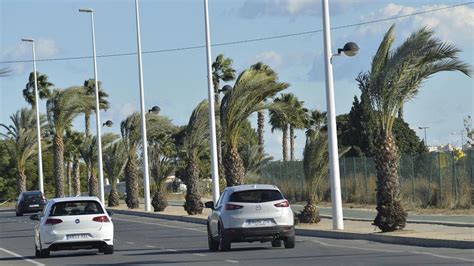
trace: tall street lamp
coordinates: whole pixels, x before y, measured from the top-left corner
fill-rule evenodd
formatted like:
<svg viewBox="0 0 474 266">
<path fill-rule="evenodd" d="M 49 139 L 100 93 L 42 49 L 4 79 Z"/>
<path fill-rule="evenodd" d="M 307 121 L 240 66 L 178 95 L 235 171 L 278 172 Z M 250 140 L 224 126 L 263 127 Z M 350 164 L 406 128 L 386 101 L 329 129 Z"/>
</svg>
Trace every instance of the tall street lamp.
<svg viewBox="0 0 474 266">
<path fill-rule="evenodd" d="M 333 227 L 334 230 L 344 230 L 343 219 L 342 206 L 340 182 L 339 161 L 337 136 L 336 117 L 333 82 L 332 58 L 330 30 L 329 7 L 328 0 L 322 0 L 323 16 L 324 43 L 325 59 L 326 94 L 328 121 L 329 155 L 330 162 L 331 192 L 332 207 Z M 343 52 L 348 56 L 353 56 L 358 53 L 359 47 L 354 43 L 347 43 L 342 49 L 338 49 L 338 56 Z"/>
<path fill-rule="evenodd" d="M 36 118 L 37 134 L 38 156 L 38 167 L 39 185 L 39 189 L 44 195 L 43 174 L 42 157 L 41 134 L 40 120 L 39 109 L 39 97 L 37 85 L 37 78 L 36 63 L 35 44 L 34 39 L 29 39 L 25 38 L 21 41 L 33 43 L 32 44 L 33 63 L 34 83 L 35 100 Z"/>
<path fill-rule="evenodd" d="M 141 117 L 142 134 L 143 162 L 144 193 L 145 212 L 151 211 L 150 190 L 149 172 L 148 165 L 147 139 L 146 129 L 145 106 L 144 98 L 143 75 L 142 59 L 141 42 L 140 32 L 139 11 L 139 5 L 138 0 L 135 0 L 136 21 L 137 37 L 138 61 L 139 79 L 140 95 Z"/>
<path fill-rule="evenodd" d="M 425 146 L 428 146 L 427 141 L 427 129 L 431 128 L 426 126 L 425 126 L 424 126 L 417 127 L 421 130 L 424 130 L 424 142 Z"/>
<path fill-rule="evenodd" d="M 219 197 L 219 186 L 217 148 L 216 128 L 215 117 L 214 96 L 214 92 L 212 78 L 212 70 L 210 40 L 209 19 L 208 4 L 208 0 L 204 0 L 204 6 L 205 28 L 206 49 L 207 65 L 207 73 L 208 71 L 207 79 L 208 83 L 209 121 L 210 140 L 211 160 L 212 184 L 212 196 L 215 205 Z"/>
<path fill-rule="evenodd" d="M 105 204 L 104 189 L 104 182 L 103 171 L 102 156 L 101 133 L 100 108 L 99 110 L 99 94 L 97 68 L 96 55 L 95 38 L 94 17 L 94 13 L 93 9 L 87 8 L 79 9 L 79 12 L 91 13 L 92 40 L 93 56 L 94 79 L 96 107 L 95 113 L 96 113 L 97 148 L 98 156 L 99 183 L 99 194 L 101 202 Z"/>
</svg>

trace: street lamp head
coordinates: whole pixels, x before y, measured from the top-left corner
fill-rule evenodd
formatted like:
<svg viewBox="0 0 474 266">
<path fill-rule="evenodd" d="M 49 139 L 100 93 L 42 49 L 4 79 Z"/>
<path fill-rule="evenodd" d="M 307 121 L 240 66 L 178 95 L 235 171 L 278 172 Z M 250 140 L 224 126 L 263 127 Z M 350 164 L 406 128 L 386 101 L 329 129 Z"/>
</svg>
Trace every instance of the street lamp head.
<svg viewBox="0 0 474 266">
<path fill-rule="evenodd" d="M 342 51 L 347 56 L 354 56 L 358 53 L 359 49 L 358 45 L 356 43 L 352 42 L 347 42 L 342 49 L 340 48 L 338 49 L 338 53 L 339 55 Z"/>
<path fill-rule="evenodd" d="M 161 110 L 159 106 L 154 106 L 147 112 L 151 113 L 150 112 L 154 114 L 159 114 L 160 110 Z"/>
<path fill-rule="evenodd" d="M 218 90 L 219 94 L 221 92 L 225 93 L 231 90 L 232 90 L 232 86 L 228 85 L 226 85 L 222 87 L 223 88 Z"/>
<path fill-rule="evenodd" d="M 93 11 L 93 9 L 89 8 L 83 8 L 79 9 L 79 12 L 83 12 L 92 13 Z"/>
<path fill-rule="evenodd" d="M 34 42 L 34 39 L 28 38 L 22 38 L 21 40 L 25 42 Z"/>
<path fill-rule="evenodd" d="M 103 122 L 103 126 L 111 127 L 113 124 L 114 123 L 110 120 L 107 120 L 104 124 Z"/>
</svg>

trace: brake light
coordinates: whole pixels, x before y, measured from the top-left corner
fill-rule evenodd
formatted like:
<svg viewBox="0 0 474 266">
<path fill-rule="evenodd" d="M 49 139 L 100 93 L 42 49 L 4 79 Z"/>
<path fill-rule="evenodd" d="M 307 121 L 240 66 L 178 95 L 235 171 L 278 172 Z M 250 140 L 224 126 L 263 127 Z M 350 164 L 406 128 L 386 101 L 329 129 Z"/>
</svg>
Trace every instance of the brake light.
<svg viewBox="0 0 474 266">
<path fill-rule="evenodd" d="M 107 216 L 103 215 L 105 216 L 98 216 L 93 218 L 92 220 L 96 222 L 100 222 L 102 223 L 106 222 L 110 222 L 110 221 Z"/>
<path fill-rule="evenodd" d="M 289 203 L 286 199 L 285 201 L 274 204 L 275 207 L 289 207 Z"/>
<path fill-rule="evenodd" d="M 48 218 L 45 223 L 45 225 L 48 224 L 53 225 L 58 224 L 64 222 L 60 219 L 50 218 Z"/>
<path fill-rule="evenodd" d="M 225 210 L 237 210 L 243 208 L 243 206 L 241 205 L 233 204 L 229 204 L 229 203 L 225 205 Z"/>
</svg>

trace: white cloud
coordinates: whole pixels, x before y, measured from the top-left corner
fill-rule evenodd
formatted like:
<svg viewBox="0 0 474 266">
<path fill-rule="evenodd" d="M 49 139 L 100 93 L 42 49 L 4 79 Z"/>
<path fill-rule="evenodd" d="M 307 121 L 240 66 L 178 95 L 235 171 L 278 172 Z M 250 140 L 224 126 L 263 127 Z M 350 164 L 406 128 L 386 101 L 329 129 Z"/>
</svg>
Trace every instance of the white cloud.
<svg viewBox="0 0 474 266">
<path fill-rule="evenodd" d="M 278 68 L 282 65 L 283 61 L 282 55 L 274 51 L 265 51 L 255 56 L 255 61 L 258 62 L 262 62 L 268 65 L 273 68 Z"/>
<path fill-rule="evenodd" d="M 423 26 L 429 27 L 436 31 L 436 36 L 442 40 L 460 45 L 469 45 L 472 47 L 474 27 L 474 9 L 466 6 L 458 6 L 458 7 L 422 14 L 406 18 L 399 18 L 389 23 L 396 23 L 398 29 L 401 34 L 399 39 L 406 38 L 409 34 Z M 420 12 L 447 7 L 447 5 L 429 5 L 418 7 L 418 8 L 390 3 L 384 7 L 368 15 L 362 17 L 362 21 L 369 21 L 388 17 L 408 15 L 416 12 Z M 386 23 L 377 23 L 362 27 L 357 31 L 361 35 L 367 35 L 383 33 L 388 29 Z"/>
</svg>

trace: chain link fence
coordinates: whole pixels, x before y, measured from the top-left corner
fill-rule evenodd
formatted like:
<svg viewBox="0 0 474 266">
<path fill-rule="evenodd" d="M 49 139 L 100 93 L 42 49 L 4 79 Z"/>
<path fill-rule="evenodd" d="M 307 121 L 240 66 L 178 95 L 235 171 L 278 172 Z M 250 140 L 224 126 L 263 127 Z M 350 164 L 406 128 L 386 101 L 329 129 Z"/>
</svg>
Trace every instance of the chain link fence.
<svg viewBox="0 0 474 266">
<path fill-rule="evenodd" d="M 422 155 L 413 155 L 405 154 L 401 155 L 399 169 L 401 197 L 404 204 L 410 204 L 415 207 L 458 208 L 472 208 L 474 200 L 474 179 L 473 175 L 474 155 L 474 150 L 464 151 L 465 157 L 457 158 L 453 152 L 430 153 Z M 376 171 L 373 157 L 342 157 L 340 161 L 340 171 L 342 200 L 347 203 L 376 204 Z M 293 201 L 304 201 L 307 192 L 302 161 L 285 162 L 281 161 L 272 161 L 263 168 L 260 182 L 275 184 L 280 188 L 287 198 Z M 316 191 L 320 201 L 330 201 L 330 189 L 329 176 L 319 183 Z"/>
</svg>

